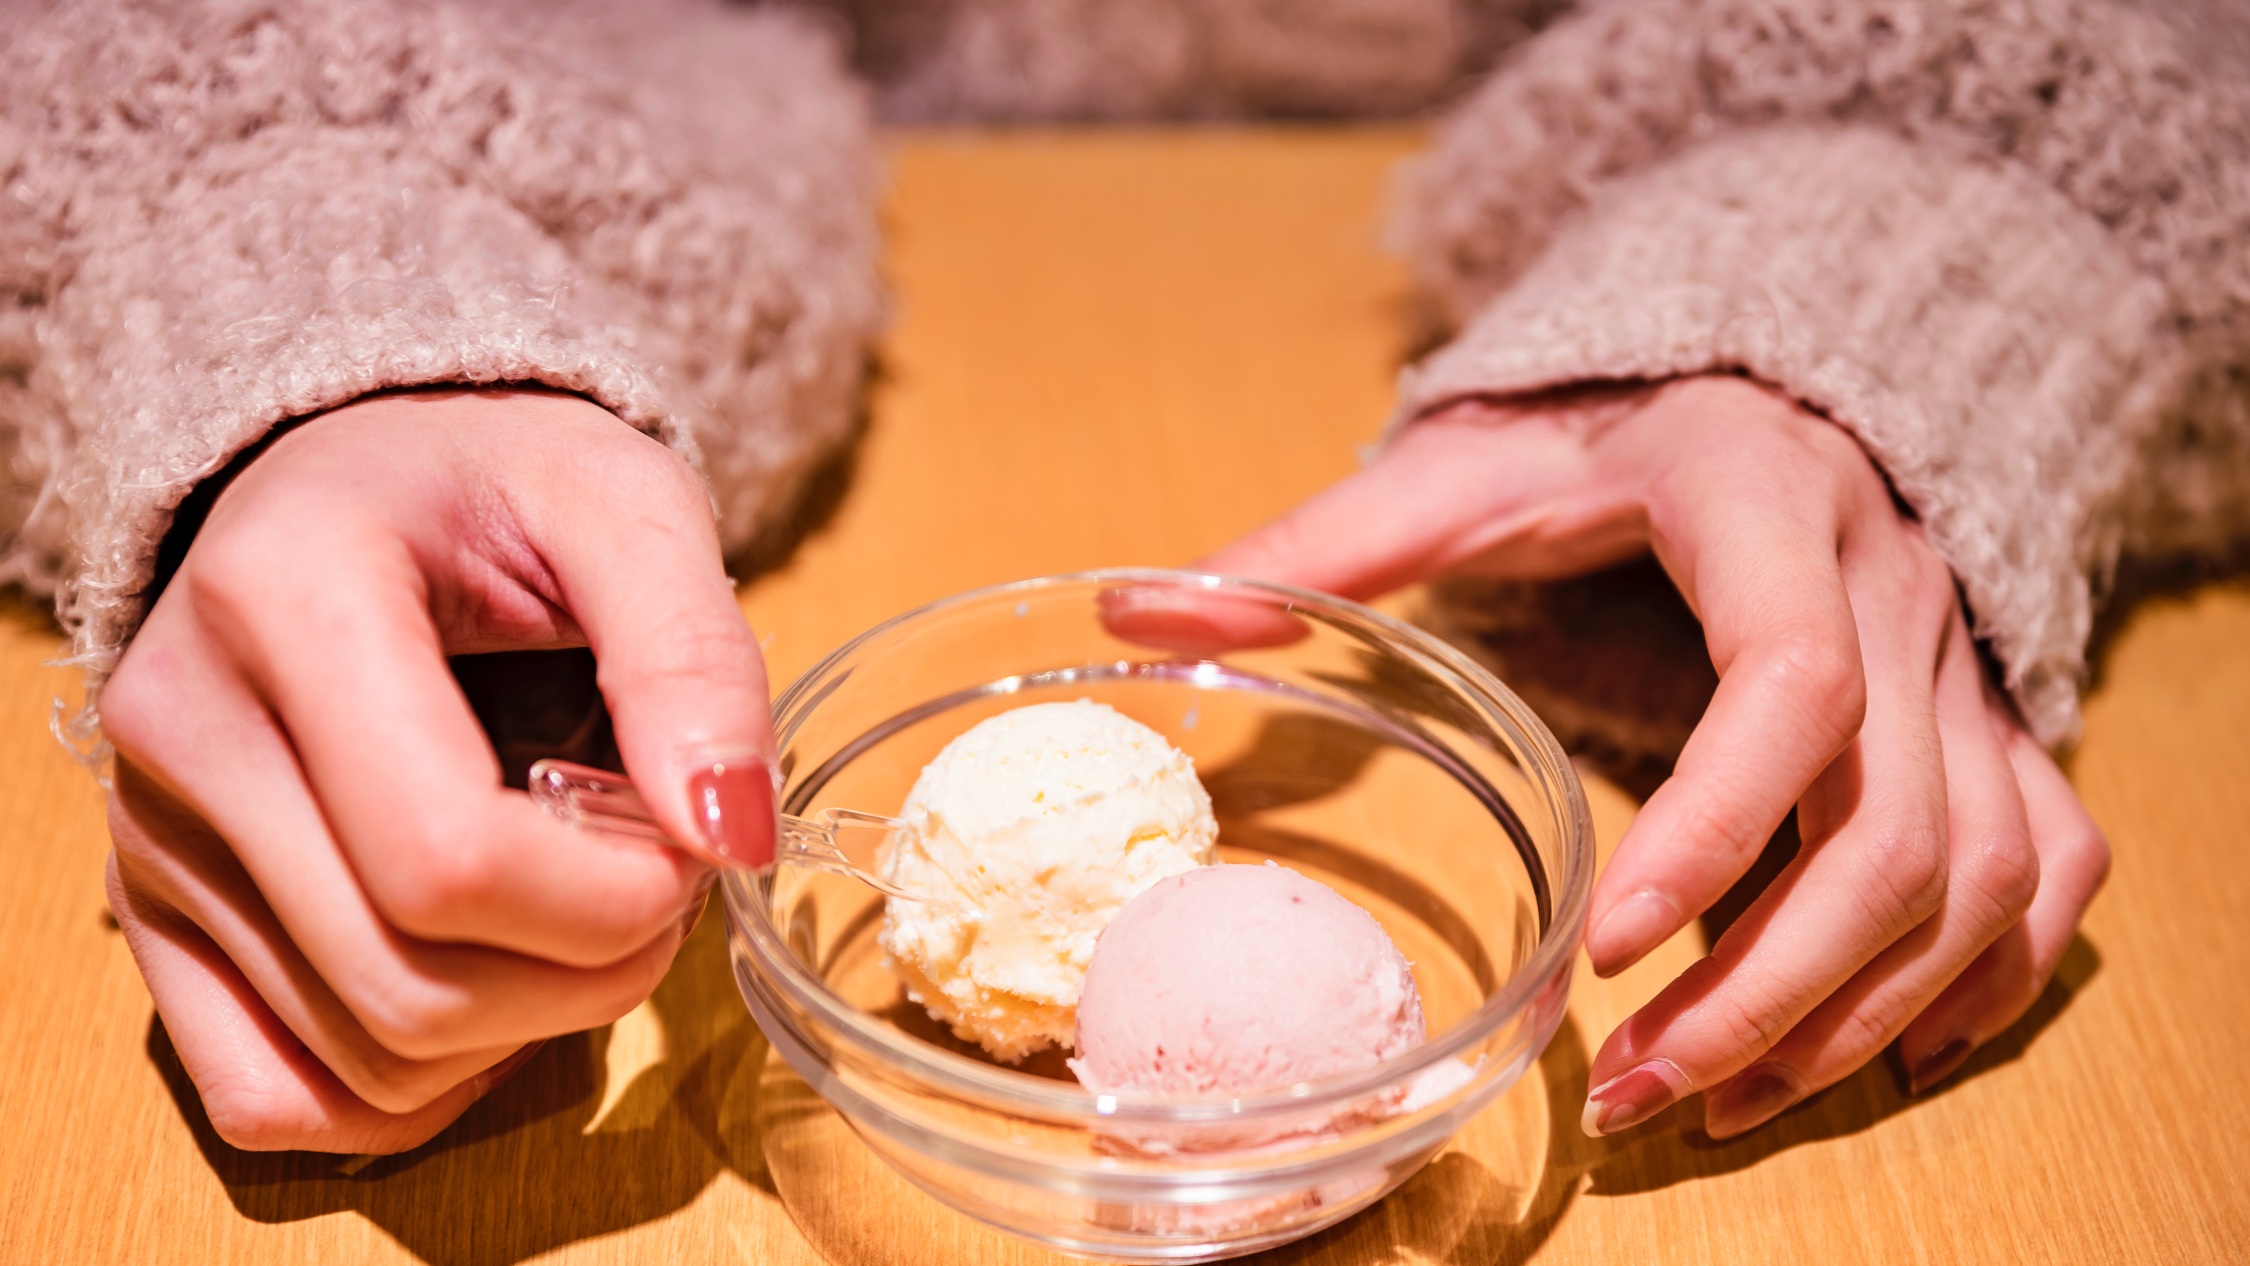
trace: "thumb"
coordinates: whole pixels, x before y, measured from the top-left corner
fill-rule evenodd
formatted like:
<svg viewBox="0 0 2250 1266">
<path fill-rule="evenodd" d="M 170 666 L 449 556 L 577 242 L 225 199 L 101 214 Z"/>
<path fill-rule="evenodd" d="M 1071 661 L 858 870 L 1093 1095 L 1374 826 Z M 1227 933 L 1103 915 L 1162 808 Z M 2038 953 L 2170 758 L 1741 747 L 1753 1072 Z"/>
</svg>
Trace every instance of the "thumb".
<svg viewBox="0 0 2250 1266">
<path fill-rule="evenodd" d="M 669 834 L 715 864 L 756 867 L 772 862 L 777 821 L 768 683 L 760 649 L 725 573 L 709 503 L 699 482 L 685 464 L 650 441 L 658 460 L 645 476 L 608 471 L 606 494 L 621 498 L 634 512 L 613 521 L 559 507 L 545 549 L 565 603 L 596 658 L 599 688 L 611 715 L 626 771 Z M 630 525 L 630 536 L 619 536 L 619 521 Z"/>
<path fill-rule="evenodd" d="M 1559 494 L 1591 482 L 1585 448 L 1572 431 L 1543 415 L 1496 411 L 1474 403 L 1430 418 L 1408 429 L 1366 468 L 1321 492 L 1283 516 L 1192 564 L 1198 570 L 1279 582 L 1365 600 L 1474 560 L 1490 570 L 1509 569 L 1508 547 L 1542 524 L 1540 510 Z"/>
</svg>

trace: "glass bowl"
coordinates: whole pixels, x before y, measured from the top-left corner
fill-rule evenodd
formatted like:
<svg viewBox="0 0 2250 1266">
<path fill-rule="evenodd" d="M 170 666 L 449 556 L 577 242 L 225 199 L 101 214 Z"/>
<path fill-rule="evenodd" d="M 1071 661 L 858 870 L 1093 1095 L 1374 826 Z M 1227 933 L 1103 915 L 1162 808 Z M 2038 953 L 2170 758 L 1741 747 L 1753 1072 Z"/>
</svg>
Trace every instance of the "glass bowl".
<svg viewBox="0 0 2250 1266">
<path fill-rule="evenodd" d="M 837 806 L 894 815 L 923 766 L 949 740 L 985 717 L 1026 703 L 1094 698 L 1152 727 L 1192 757 L 1213 801 L 1225 861 L 1277 861 L 1330 885 L 1373 913 L 1412 963 L 1431 1031 L 1427 1043 L 1366 1071 L 1240 1098 L 1099 1097 L 1080 1087 L 1052 1051 L 1013 1068 L 990 1062 L 907 1001 L 876 944 L 883 898 L 848 878 L 797 868 L 728 875 L 723 888 L 731 963 L 743 997 L 774 1049 L 886 1162 L 935 1198 L 980 1221 L 1070 1254 L 1115 1260 L 1199 1262 L 1276 1246 L 1342 1220 L 1405 1181 L 1536 1059 L 1559 1024 L 1594 869 L 1590 821 L 1581 786 L 1555 740 L 1521 701 L 1469 658 L 1426 633 L 1358 604 L 1275 585 L 1170 571 L 1118 570 L 1039 579 L 964 593 L 890 620 L 844 645 L 794 683 L 775 705 L 784 811 L 802 815 Z"/>
</svg>

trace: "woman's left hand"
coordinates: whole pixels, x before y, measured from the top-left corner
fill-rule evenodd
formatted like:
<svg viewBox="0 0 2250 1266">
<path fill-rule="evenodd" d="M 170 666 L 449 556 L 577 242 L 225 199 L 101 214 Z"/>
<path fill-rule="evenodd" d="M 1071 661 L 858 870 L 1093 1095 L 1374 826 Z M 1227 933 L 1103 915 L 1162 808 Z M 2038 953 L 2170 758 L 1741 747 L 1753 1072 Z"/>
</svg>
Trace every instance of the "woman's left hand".
<svg viewBox="0 0 2250 1266">
<path fill-rule="evenodd" d="M 1199 566 L 1365 598 L 1443 571 L 1545 579 L 1591 570 L 1652 550 L 1700 618 L 1721 683 L 1668 780 L 1647 802 L 1596 885 L 1586 949 L 1602 976 L 1625 969 L 1709 907 L 1744 874 L 1794 806 L 1803 843 L 1795 859 L 1703 958 L 1611 1034 L 1592 1065 L 1584 1125 L 1591 1134 L 1621 1131 L 1700 1091 L 1713 1136 L 1741 1133 L 1856 1070 L 1895 1040 L 1916 1091 L 1942 1078 L 2024 1013 L 2054 970 L 2110 863 L 2107 846 L 2062 774 L 1986 679 L 1950 573 L 1864 452 L 1844 430 L 1748 380 L 1712 375 L 1644 389 L 1453 407 L 1413 425 L 1374 464 Z"/>
</svg>

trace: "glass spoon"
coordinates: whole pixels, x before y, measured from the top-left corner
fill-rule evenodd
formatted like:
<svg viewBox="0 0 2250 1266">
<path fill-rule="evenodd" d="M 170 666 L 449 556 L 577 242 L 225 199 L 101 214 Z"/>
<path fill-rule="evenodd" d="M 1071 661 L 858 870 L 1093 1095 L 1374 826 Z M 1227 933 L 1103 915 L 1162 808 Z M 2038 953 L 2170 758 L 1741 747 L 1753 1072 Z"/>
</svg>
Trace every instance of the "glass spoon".
<svg viewBox="0 0 2250 1266">
<path fill-rule="evenodd" d="M 533 800 L 553 815 L 577 827 L 654 840 L 678 847 L 678 843 L 660 826 L 637 789 L 622 775 L 557 759 L 543 759 L 531 766 L 528 789 Z M 894 884 L 851 861 L 837 841 L 844 832 L 872 832 L 878 845 L 906 825 L 898 820 L 849 809 L 828 808 L 809 818 L 779 813 L 775 863 L 795 865 L 852 878 L 887 896 L 972 914 L 976 911 L 955 900 L 922 895 Z"/>
</svg>

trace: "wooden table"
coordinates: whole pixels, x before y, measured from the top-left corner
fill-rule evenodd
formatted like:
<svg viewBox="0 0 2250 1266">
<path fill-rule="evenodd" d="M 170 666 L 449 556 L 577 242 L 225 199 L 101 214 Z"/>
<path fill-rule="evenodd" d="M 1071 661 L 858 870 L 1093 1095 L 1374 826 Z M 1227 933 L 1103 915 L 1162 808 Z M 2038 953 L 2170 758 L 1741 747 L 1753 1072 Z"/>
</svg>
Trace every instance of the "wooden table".
<svg viewBox="0 0 2250 1266">
<path fill-rule="evenodd" d="M 1420 1177 L 1373 1211 L 1277 1256 L 1291 1262 L 2213 1262 L 2250 1260 L 2250 1085 L 2238 1067 L 2250 1035 L 2250 589 L 2218 586 L 2143 603 L 2108 647 L 2072 776 L 2115 844 L 2119 864 L 2056 983 L 2027 1022 L 1926 1102 L 1908 1103 L 1878 1066 L 1744 1140 L 1717 1146 L 1699 1136 L 1692 1106 L 1617 1140 L 1590 1142 L 1575 1129 L 1588 1051 L 1700 945 L 1692 932 L 1620 981 L 1580 980 L 1569 1023 L 1539 1067 Z M 991 581 L 1098 565 L 1181 563 L 1347 472 L 1383 416 L 1408 325 L 1402 273 L 1377 248 L 1384 174 L 1416 138 L 1386 130 L 1166 134 L 911 136 L 897 141 L 889 271 L 899 299 L 867 440 L 832 518 L 743 596 L 782 681 L 857 629 L 922 600 Z M 234 1153 L 214 1140 L 151 1024 L 151 1008 L 99 889 L 106 838 L 98 789 L 47 737 L 48 700 L 71 689 L 52 629 L 20 603 L 0 618 L 0 1258 L 10 1262 L 415 1261 L 441 1266 L 503 1266 L 520 1261 L 1019 1262 L 1041 1255 L 962 1221 L 892 1178 L 795 1079 L 769 1066 L 707 922 L 655 999 L 608 1030 L 555 1042 L 519 1077 L 424 1150 L 371 1163 Z M 1605 842 L 1631 818 L 1631 801 L 1599 781 L 1592 788 Z"/>
</svg>

